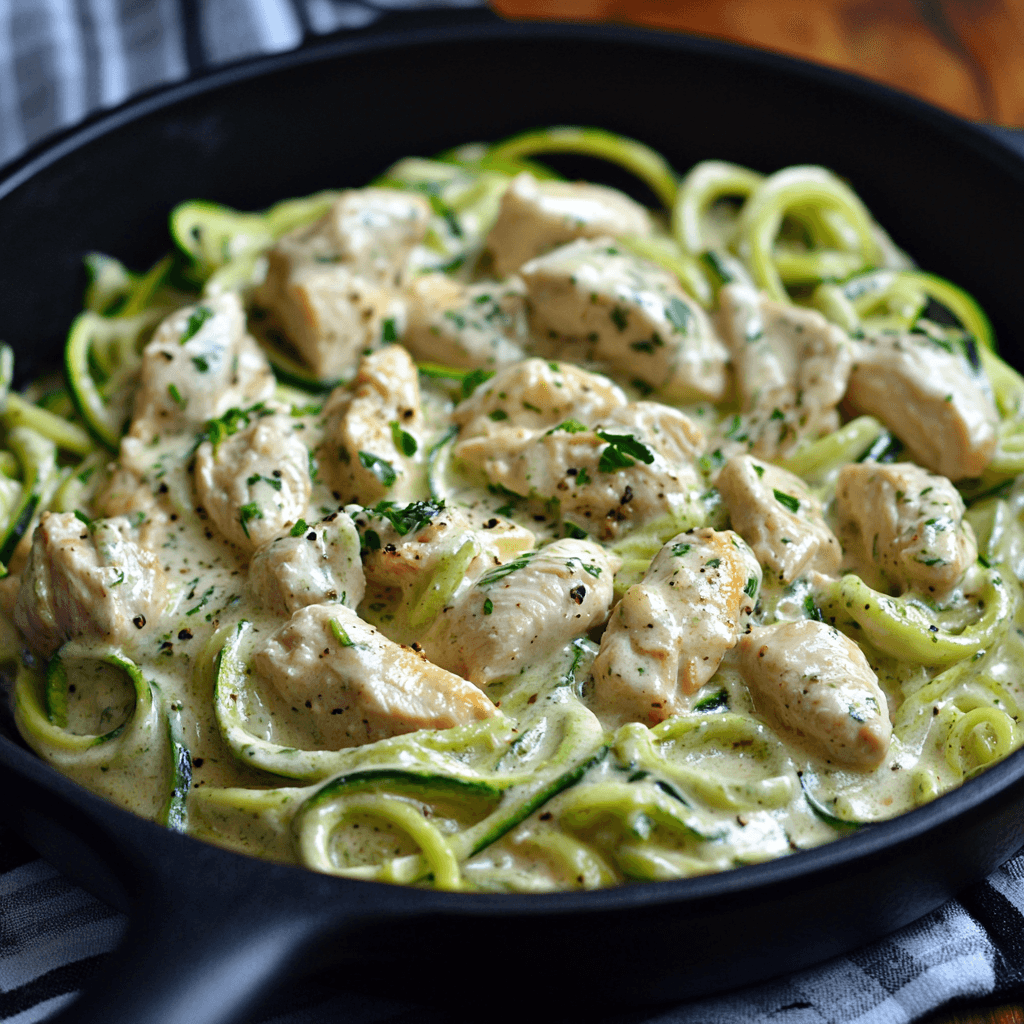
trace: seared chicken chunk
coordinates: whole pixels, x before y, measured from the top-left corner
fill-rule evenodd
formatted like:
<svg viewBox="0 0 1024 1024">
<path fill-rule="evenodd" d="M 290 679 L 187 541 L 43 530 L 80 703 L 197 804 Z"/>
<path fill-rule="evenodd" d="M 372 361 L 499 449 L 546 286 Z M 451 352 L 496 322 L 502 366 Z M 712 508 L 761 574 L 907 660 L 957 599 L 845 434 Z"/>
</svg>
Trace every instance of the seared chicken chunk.
<svg viewBox="0 0 1024 1024">
<path fill-rule="evenodd" d="M 813 570 L 826 575 L 835 575 L 839 570 L 842 554 L 838 540 L 824 521 L 820 502 L 810 493 L 800 478 L 778 467 L 741 454 L 733 456 L 719 474 L 716 484 L 727 506 L 732 526 L 751 547 L 760 564 L 775 574 L 782 583 L 789 583 Z"/>
<path fill-rule="evenodd" d="M 34 650 L 48 658 L 71 638 L 94 637 L 111 644 L 123 644 L 159 623 L 168 603 L 167 582 L 157 555 L 135 542 L 132 527 L 124 517 L 96 521 L 90 526 L 72 513 L 44 512 L 33 536 L 28 563 L 22 575 L 14 613 L 15 622 Z"/>
<path fill-rule="evenodd" d="M 162 432 L 184 430 L 221 416 L 230 408 L 248 406 L 272 397 L 276 381 L 264 354 L 246 330 L 245 314 L 237 293 L 229 292 L 195 306 L 182 307 L 162 322 L 143 351 L 139 389 L 136 395 L 131 437 L 145 443 Z"/>
<path fill-rule="evenodd" d="M 755 607 L 761 580 L 761 569 L 746 543 L 735 532 L 701 528 L 676 536 L 660 549 L 643 580 L 629 589 L 612 614 L 593 667 L 595 712 L 612 728 L 630 720 L 652 725 L 687 709 L 681 697 L 695 693 L 713 677 L 727 651 L 735 646 Z"/>
<path fill-rule="evenodd" d="M 773 459 L 788 453 L 803 439 L 813 440 L 837 428 L 839 422 L 836 407 L 846 391 L 853 357 L 846 334 L 815 311 L 777 303 L 748 285 L 729 284 L 720 291 L 719 327 L 731 353 L 743 412 L 742 430 L 731 428 L 728 436 L 743 440 L 746 448 L 762 458 Z"/>
<path fill-rule="evenodd" d="M 395 190 L 370 188 L 345 191 L 322 220 L 287 233 L 269 252 L 266 279 L 253 295 L 257 304 L 271 312 L 292 345 L 315 373 L 321 376 L 341 375 L 352 370 L 362 350 L 397 334 L 405 312 L 395 290 L 401 283 L 407 255 L 426 233 L 430 208 L 422 198 Z"/>
<path fill-rule="evenodd" d="M 328 418 L 323 442 L 318 453 L 320 472 L 342 501 L 371 505 L 382 499 L 408 501 L 415 497 L 418 489 L 417 454 L 422 454 L 424 435 L 417 370 L 407 351 L 399 346 L 390 346 L 361 359 L 357 376 L 351 384 L 335 389 L 325 409 Z"/>
<path fill-rule="evenodd" d="M 516 177 L 503 195 L 498 217 L 487 237 L 486 247 L 492 254 L 495 273 L 501 278 L 512 273 L 528 260 L 575 239 L 633 234 L 648 235 L 652 229 L 651 219 L 645 208 L 617 190 L 599 184 L 539 181 L 526 171 Z"/>
<path fill-rule="evenodd" d="M 445 607 L 420 644 L 430 660 L 481 686 L 514 673 L 549 654 L 606 620 L 613 597 L 613 576 L 618 563 L 614 555 L 589 542 L 565 538 L 489 570 L 471 589 L 461 592 L 454 604 Z"/>
<path fill-rule="evenodd" d="M 882 334 L 868 337 L 857 343 L 856 358 L 849 381 L 848 400 L 857 411 L 876 416 L 905 444 L 916 462 L 954 481 L 980 476 L 994 453 L 996 445 L 997 412 L 979 377 L 973 371 L 966 360 L 923 335 Z"/>
<path fill-rule="evenodd" d="M 452 420 L 460 426 L 460 443 L 470 438 L 500 436 L 505 440 L 524 439 L 551 428 L 571 418 L 588 424 L 627 403 L 623 391 L 602 375 L 590 373 L 567 363 L 554 363 L 539 359 L 529 359 L 500 370 L 453 411 Z"/>
<path fill-rule="evenodd" d="M 336 511 L 318 523 L 299 529 L 301 521 L 292 530 L 265 543 L 254 552 L 249 569 L 249 583 L 264 607 L 281 616 L 287 616 L 304 606 L 336 601 L 351 608 L 357 607 L 365 592 L 365 583 L 360 556 L 360 539 L 354 524 L 347 514 Z"/>
<path fill-rule="evenodd" d="M 290 417 L 279 414 L 258 417 L 245 428 L 216 444 L 208 440 L 201 444 L 196 453 L 194 476 L 199 503 L 222 535 L 244 550 L 251 550 L 269 541 L 304 515 L 310 498 L 309 451 L 296 434 Z"/>
<path fill-rule="evenodd" d="M 336 750 L 422 729 L 444 729 L 485 719 L 499 713 L 490 700 L 473 685 L 430 662 L 421 654 L 392 642 L 342 604 L 315 604 L 299 609 L 253 653 L 255 675 L 273 686 L 283 699 L 297 709 L 306 708 L 321 742 Z"/>
<path fill-rule="evenodd" d="M 530 431 L 517 427 L 491 429 L 488 435 L 458 439 L 453 455 L 481 471 L 488 481 L 520 495 L 559 500 L 562 518 L 606 541 L 622 531 L 668 514 L 682 520 L 701 516 L 696 503 L 703 486 L 695 462 L 703 449 L 704 435 L 688 417 L 673 408 L 650 402 L 636 402 L 614 408 L 589 428 L 574 417 L 543 431 Z"/>
<path fill-rule="evenodd" d="M 547 346 L 557 352 L 561 347 L 586 341 L 588 356 L 673 401 L 721 400 L 727 385 L 727 353 L 700 306 L 687 297 L 673 274 L 620 248 L 611 237 L 590 240 L 581 239 L 527 263 L 521 270 L 528 293 L 531 329 L 537 337 L 549 339 Z"/>
<path fill-rule="evenodd" d="M 503 282 L 483 282 L 467 286 L 444 274 L 423 274 L 411 282 L 407 290 L 407 322 L 401 340 L 417 360 L 464 368 L 494 368 L 523 359 L 522 345 L 528 340 L 523 283 L 515 277 Z"/>
<path fill-rule="evenodd" d="M 977 544 L 971 524 L 964 520 L 965 507 L 962 497 L 949 480 L 907 462 L 889 465 L 855 464 L 844 466 L 838 476 L 836 497 L 840 536 L 846 553 L 845 562 L 873 588 L 897 593 L 910 589 L 943 600 L 977 559 Z"/>
<path fill-rule="evenodd" d="M 857 644 L 832 627 L 809 619 L 756 628 L 739 640 L 740 671 L 754 698 L 756 708 L 779 728 L 800 738 L 815 752 L 841 767 L 870 771 L 884 759 L 892 733 L 885 696 L 878 684 L 877 678 Z"/>
</svg>

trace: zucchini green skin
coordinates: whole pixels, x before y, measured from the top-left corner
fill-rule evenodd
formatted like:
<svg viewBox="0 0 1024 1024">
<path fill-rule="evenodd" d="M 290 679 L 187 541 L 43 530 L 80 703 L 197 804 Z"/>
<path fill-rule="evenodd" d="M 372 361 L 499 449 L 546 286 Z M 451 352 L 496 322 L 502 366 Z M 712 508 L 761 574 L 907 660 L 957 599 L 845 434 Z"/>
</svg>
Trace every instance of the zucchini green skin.
<svg viewBox="0 0 1024 1024">
<path fill-rule="evenodd" d="M 546 803 L 565 790 L 576 784 L 593 768 L 602 762 L 611 749 L 609 745 L 603 745 L 591 756 L 557 777 L 539 790 L 521 804 L 512 809 L 507 815 L 498 819 L 472 846 L 470 856 L 474 855 L 495 842 L 522 822 Z"/>
<path fill-rule="evenodd" d="M 23 481 L 21 497 L 0 544 L 0 562 L 6 567 L 19 543 L 28 531 L 45 497 L 47 499 L 57 472 L 55 460 L 56 450 L 52 443 L 41 437 L 29 428 L 15 427 L 8 433 L 8 444 L 14 451 L 22 467 Z"/>
<path fill-rule="evenodd" d="M 849 833 L 869 826 L 873 823 L 869 821 L 847 819 L 841 818 L 829 812 L 821 802 L 816 799 L 810 791 L 802 774 L 799 775 L 800 785 L 805 799 L 813 814 L 822 821 L 843 833 Z"/>
<path fill-rule="evenodd" d="M 501 789 L 485 781 L 465 779 L 437 774 L 399 769 L 381 768 L 360 770 L 336 778 L 316 792 L 305 804 L 305 809 L 315 808 L 343 794 L 374 789 L 383 786 L 390 790 L 399 790 L 427 797 L 451 797 L 469 799 L 500 800 L 502 793 Z"/>
<path fill-rule="evenodd" d="M 191 754 L 184 741 L 184 735 L 180 715 L 177 711 L 171 710 L 167 717 L 167 730 L 170 755 L 169 788 L 168 798 L 161 814 L 161 823 L 174 831 L 183 832 L 187 831 L 188 817 L 188 797 L 192 782 L 192 761 Z"/>
<path fill-rule="evenodd" d="M 122 424 L 115 421 L 115 416 L 103 401 L 89 370 L 88 357 L 91 339 L 88 327 L 94 314 L 87 312 L 77 317 L 70 330 L 64 350 L 64 368 L 70 395 L 74 406 L 89 433 L 101 444 L 113 453 L 117 453 L 122 435 Z"/>
</svg>

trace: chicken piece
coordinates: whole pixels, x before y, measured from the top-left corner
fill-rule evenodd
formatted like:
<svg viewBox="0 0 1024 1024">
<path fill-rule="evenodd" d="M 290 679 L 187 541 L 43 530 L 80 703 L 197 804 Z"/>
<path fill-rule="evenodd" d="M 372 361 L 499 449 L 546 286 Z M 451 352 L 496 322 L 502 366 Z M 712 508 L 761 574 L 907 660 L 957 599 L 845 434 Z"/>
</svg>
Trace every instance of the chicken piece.
<svg viewBox="0 0 1024 1024">
<path fill-rule="evenodd" d="M 467 286 L 443 274 L 423 274 L 411 282 L 407 291 L 407 322 L 401 341 L 417 360 L 464 368 L 494 368 L 523 359 L 522 345 L 528 340 L 523 284 L 517 277 L 501 282 L 484 282 Z"/>
<path fill-rule="evenodd" d="M 612 238 L 581 239 L 531 261 L 520 269 L 527 288 L 531 327 L 536 337 L 547 338 L 554 352 L 580 338 L 590 343 L 588 357 L 626 375 L 643 390 L 653 389 L 668 400 L 686 402 L 722 399 L 728 382 L 726 373 L 727 353 L 702 309 L 684 294 L 675 276 L 655 264 L 624 251 Z"/>
<path fill-rule="evenodd" d="M 336 389 L 326 405 L 327 422 L 323 441 L 318 451 L 318 463 L 324 479 L 335 492 L 339 501 L 370 505 L 384 499 L 402 502 L 414 499 L 420 488 L 420 468 L 425 432 L 422 414 L 417 370 L 407 351 L 399 346 L 390 346 L 361 359 L 357 376 L 350 385 Z"/>
<path fill-rule="evenodd" d="M 976 562 L 978 551 L 972 526 L 964 520 L 965 506 L 962 497 L 949 480 L 907 462 L 884 465 L 866 463 L 843 466 L 838 478 L 836 498 L 840 537 L 845 551 L 845 562 L 873 588 L 898 593 L 911 589 L 942 601 L 959 582 L 968 568 Z"/>
<path fill-rule="evenodd" d="M 876 676 L 858 645 L 833 627 L 810 619 L 755 628 L 739 641 L 740 671 L 754 698 L 756 709 L 777 727 L 803 740 L 809 748 L 834 764 L 866 772 L 878 767 L 888 751 L 892 730 L 886 700 Z"/>
<path fill-rule="evenodd" d="M 924 335 L 878 334 L 859 341 L 847 395 L 848 401 L 857 411 L 878 417 L 906 445 L 916 462 L 954 481 L 980 476 L 995 452 L 998 414 L 979 373 L 975 373 L 967 361 Z"/>
<path fill-rule="evenodd" d="M 469 682 L 429 662 L 422 654 L 392 642 L 342 604 L 313 604 L 300 609 L 253 652 L 253 664 L 257 677 L 268 682 L 300 715 L 307 708 L 319 743 L 331 749 L 355 746 L 422 729 L 445 729 L 482 720 L 500 714 L 490 700 Z"/>
<path fill-rule="evenodd" d="M 512 273 L 529 260 L 575 239 L 601 236 L 650 235 L 652 227 L 650 216 L 645 208 L 617 190 L 596 184 L 540 181 L 525 172 L 514 178 L 503 196 L 497 219 L 487 236 L 486 247 L 492 255 L 494 271 L 499 278 Z"/>
<path fill-rule="evenodd" d="M 846 333 L 827 321 L 819 312 L 776 303 L 746 284 L 729 284 L 720 291 L 719 330 L 731 352 L 743 414 L 742 431 L 732 428 L 727 436 L 742 440 L 746 448 L 762 458 L 775 459 L 790 453 L 803 438 L 813 440 L 838 428 L 839 421 L 836 407 L 846 391 L 853 357 Z"/>
<path fill-rule="evenodd" d="M 35 651 L 48 658 L 71 638 L 94 637 L 115 646 L 134 640 L 144 630 L 151 632 L 160 622 L 168 603 L 167 582 L 157 554 L 139 545 L 127 517 L 95 521 L 89 526 L 74 513 L 44 512 L 34 533 L 27 567 L 22 575 L 14 613 L 15 622 Z"/>
<path fill-rule="evenodd" d="M 216 444 L 207 439 L 196 452 L 194 478 L 199 503 L 222 535 L 244 550 L 252 550 L 270 541 L 305 514 L 310 497 L 309 451 L 294 431 L 294 423 L 290 416 L 273 413 L 256 417 L 248 426 Z"/>
<path fill-rule="evenodd" d="M 734 532 L 701 528 L 677 535 L 661 548 L 641 582 L 630 587 L 612 614 L 593 667 L 594 689 L 592 707 L 611 729 L 634 720 L 650 726 L 687 709 L 682 697 L 696 692 L 714 676 L 726 652 L 735 646 L 741 633 L 748 629 L 761 583 L 761 569 L 747 544 Z"/>
<path fill-rule="evenodd" d="M 800 478 L 785 470 L 745 455 L 734 455 L 720 472 L 716 484 L 728 509 L 732 526 L 751 547 L 760 564 L 778 576 L 780 582 L 788 584 L 812 571 L 833 577 L 838 572 L 842 557 L 840 543 L 824 521 L 821 504 L 809 491 Z"/>
<path fill-rule="evenodd" d="M 369 188 L 344 192 L 321 221 L 290 231 L 268 253 L 267 277 L 254 293 L 255 304 L 271 312 L 290 342 L 312 370 L 322 378 L 350 373 L 364 349 L 398 336 L 405 309 L 395 289 L 401 285 L 407 256 L 426 233 L 430 212 L 423 198 L 396 190 Z"/>
<path fill-rule="evenodd" d="M 246 331 L 245 314 L 237 293 L 229 292 L 195 306 L 184 307 L 163 320 L 144 350 L 130 436 L 146 444 L 161 433 L 187 430 L 222 415 L 232 407 L 245 407 L 272 397 L 275 386 L 274 374 L 256 342 Z"/>
<path fill-rule="evenodd" d="M 695 461 L 703 449 L 704 437 L 698 427 L 680 411 L 653 402 L 636 402 L 614 408 L 589 428 L 574 417 L 541 432 L 515 427 L 503 429 L 499 421 L 487 436 L 459 438 L 453 449 L 453 455 L 482 472 L 489 482 L 521 495 L 559 500 L 562 518 L 604 541 L 615 538 L 621 531 L 669 514 L 681 522 L 699 520 L 703 514 L 698 501 L 703 485 Z"/>
<path fill-rule="evenodd" d="M 354 609 L 364 597 L 365 583 L 360 556 L 360 538 L 352 519 L 344 512 L 336 512 L 308 527 L 302 520 L 287 533 L 264 544 L 254 552 L 249 569 L 249 585 L 254 590 L 263 606 L 279 616 L 287 616 L 304 606 L 335 601 Z"/>
<path fill-rule="evenodd" d="M 588 424 L 627 404 L 623 391 L 602 375 L 590 373 L 567 363 L 555 363 L 539 359 L 528 359 L 498 371 L 493 378 L 478 387 L 470 397 L 459 404 L 452 413 L 452 421 L 460 426 L 459 443 L 471 438 L 498 436 L 509 442 L 530 438 L 571 418 Z"/>
<path fill-rule="evenodd" d="M 605 622 L 613 599 L 613 577 L 618 565 L 617 557 L 594 543 L 566 538 L 489 570 L 471 589 L 461 592 L 456 603 L 446 606 L 420 642 L 430 660 L 481 686 L 510 675 L 560 649 L 572 639 Z"/>
</svg>

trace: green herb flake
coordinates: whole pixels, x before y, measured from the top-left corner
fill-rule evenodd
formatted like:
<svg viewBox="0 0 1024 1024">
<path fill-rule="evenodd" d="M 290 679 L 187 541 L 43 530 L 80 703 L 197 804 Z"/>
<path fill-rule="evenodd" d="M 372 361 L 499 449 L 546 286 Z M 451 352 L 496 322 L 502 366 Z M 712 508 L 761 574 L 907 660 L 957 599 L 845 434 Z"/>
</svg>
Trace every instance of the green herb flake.
<svg viewBox="0 0 1024 1024">
<path fill-rule="evenodd" d="M 794 514 L 800 509 L 800 501 L 795 497 L 787 493 L 773 488 L 773 493 L 776 500 L 788 510 Z"/>
<path fill-rule="evenodd" d="M 493 603 L 490 598 L 486 598 L 483 604 L 483 611 L 484 615 L 491 615 L 493 611 Z"/>
<path fill-rule="evenodd" d="M 548 436 L 557 432 L 566 432 L 570 434 L 576 434 L 586 432 L 588 428 L 574 419 L 569 419 L 561 423 L 547 431 Z"/>
<path fill-rule="evenodd" d="M 488 414 L 489 419 L 496 422 L 504 421 L 508 419 L 508 413 L 504 410 L 500 409 L 496 409 Z"/>
<path fill-rule="evenodd" d="M 597 430 L 597 436 L 609 444 L 601 453 L 598 468 L 600 472 L 611 472 L 633 466 L 637 459 L 647 465 L 654 462 L 654 453 L 634 436 L 629 434 L 619 435 Z"/>
<path fill-rule="evenodd" d="M 676 331 L 685 335 L 689 333 L 692 320 L 692 313 L 686 304 L 679 297 L 673 296 L 665 308 L 665 315 Z"/>
<path fill-rule="evenodd" d="M 359 451 L 358 456 L 361 465 L 372 473 L 385 488 L 392 486 L 397 478 L 397 473 L 391 463 L 369 452 Z"/>
<path fill-rule="evenodd" d="M 620 332 L 625 331 L 628 325 L 628 311 L 617 305 L 610 311 L 609 316 L 615 326 Z"/>
<path fill-rule="evenodd" d="M 444 499 L 436 501 L 417 501 L 401 506 L 389 501 L 381 501 L 369 511 L 374 515 L 388 520 L 400 535 L 404 536 L 411 532 L 415 532 L 427 526 L 431 520 L 445 509 Z"/>
<path fill-rule="evenodd" d="M 803 606 L 804 612 L 808 619 L 820 622 L 824 621 L 823 615 L 810 593 L 804 597 Z"/>
<path fill-rule="evenodd" d="M 380 550 L 381 544 L 379 534 L 373 530 L 367 530 L 363 537 L 365 548 L 369 551 L 373 551 Z"/>
<path fill-rule="evenodd" d="M 349 637 L 347 632 L 336 619 L 331 619 L 329 623 L 331 632 L 342 648 L 350 648 L 358 645 Z"/>
<path fill-rule="evenodd" d="M 691 549 L 692 545 L 683 543 L 675 543 L 671 549 L 671 554 L 677 557 L 681 557 L 687 554 Z"/>
<path fill-rule="evenodd" d="M 756 577 L 752 576 L 747 581 L 744 587 L 744 591 L 752 600 L 756 597 L 758 586 L 758 582 Z"/>
<path fill-rule="evenodd" d="M 75 517 L 84 524 L 90 531 L 94 529 L 94 521 L 82 511 L 76 508 L 73 513 Z"/>
<path fill-rule="evenodd" d="M 304 519 L 300 518 L 291 529 L 288 534 L 292 537 L 298 537 L 304 534 L 308 530 L 308 525 Z"/>
<path fill-rule="evenodd" d="M 264 519 L 263 514 L 260 508 L 256 502 L 250 502 L 241 506 L 239 513 L 239 521 L 246 537 L 249 538 L 249 534 L 248 523 L 254 519 Z"/>
<path fill-rule="evenodd" d="M 174 383 L 170 383 L 167 388 L 169 396 L 174 403 L 180 408 L 184 410 L 187 406 L 188 402 L 181 394 L 178 388 Z"/>
<path fill-rule="evenodd" d="M 398 339 L 398 332 L 396 322 L 394 318 L 387 318 L 382 323 L 382 340 L 386 343 L 395 343 Z"/>
<path fill-rule="evenodd" d="M 755 472 L 759 478 L 763 478 L 764 472 L 764 467 L 756 464 L 753 464 L 754 473 Z"/>
<path fill-rule="evenodd" d="M 277 491 L 281 491 L 282 487 L 282 482 L 279 478 L 269 477 L 256 473 L 247 478 L 246 483 L 247 487 L 252 487 L 261 481 L 263 481 Z"/>
<path fill-rule="evenodd" d="M 118 578 L 114 580 L 115 581 L 109 585 L 113 586 L 117 586 L 123 583 L 125 578 L 123 570 L 118 569 Z"/>
<path fill-rule="evenodd" d="M 463 377 L 461 387 L 463 398 L 468 398 L 476 389 L 481 384 L 485 382 L 494 376 L 494 371 L 481 369 L 477 369 L 468 373 Z"/>
<path fill-rule="evenodd" d="M 579 487 L 585 486 L 592 482 L 586 467 L 581 467 L 576 475 L 576 485 Z"/>
<path fill-rule="evenodd" d="M 402 429 L 400 423 L 396 420 L 390 422 L 392 439 L 396 449 L 406 457 L 411 457 L 416 454 L 418 448 L 418 444 L 414 436 Z"/>
<path fill-rule="evenodd" d="M 199 305 L 190 316 L 187 322 L 186 327 L 180 339 L 180 344 L 184 345 L 197 334 L 205 323 L 215 315 L 213 310 L 209 307 L 204 305 Z"/>
<path fill-rule="evenodd" d="M 717 557 L 711 559 L 704 565 L 709 568 L 716 568 L 720 567 L 721 563 L 721 558 Z"/>
<path fill-rule="evenodd" d="M 207 358 L 203 356 L 195 356 L 190 359 L 198 372 L 205 373 L 209 371 L 209 362 Z"/>
<path fill-rule="evenodd" d="M 714 711 L 720 709 L 728 709 L 729 705 L 728 691 L 723 688 L 715 693 L 703 698 L 695 703 L 693 707 L 693 711 L 699 713 L 704 713 Z"/>
</svg>

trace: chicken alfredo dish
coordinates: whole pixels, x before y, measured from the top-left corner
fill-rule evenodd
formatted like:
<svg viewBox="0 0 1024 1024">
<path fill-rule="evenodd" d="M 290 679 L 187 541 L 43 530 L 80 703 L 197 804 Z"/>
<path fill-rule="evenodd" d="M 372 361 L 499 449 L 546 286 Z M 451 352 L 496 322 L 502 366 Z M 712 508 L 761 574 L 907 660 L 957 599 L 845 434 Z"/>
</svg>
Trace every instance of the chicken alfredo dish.
<svg viewBox="0 0 1024 1024">
<path fill-rule="evenodd" d="M 914 266 L 841 179 L 821 167 L 797 166 L 766 175 L 724 162 L 701 162 L 681 178 L 648 147 L 595 129 L 550 129 L 396 164 L 370 186 L 287 201 L 256 215 L 191 201 L 171 214 L 175 251 L 143 275 L 94 254 L 85 305 L 67 340 L 65 376 L 5 394 L 0 482 L 3 637 L 18 728 L 33 750 L 86 787 L 144 816 L 233 849 L 338 875 L 466 890 L 548 891 L 690 876 L 787 855 L 934 799 L 1019 746 L 1024 697 L 1020 578 L 1024 575 L 1024 381 L 997 357 L 987 318 L 963 290 Z M 607 186 L 563 180 L 535 156 L 562 151 L 602 157 L 634 172 L 664 207 L 656 211 Z"/>
</svg>

